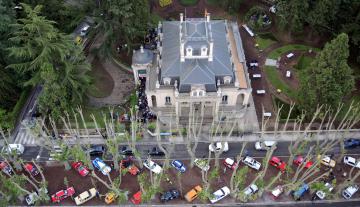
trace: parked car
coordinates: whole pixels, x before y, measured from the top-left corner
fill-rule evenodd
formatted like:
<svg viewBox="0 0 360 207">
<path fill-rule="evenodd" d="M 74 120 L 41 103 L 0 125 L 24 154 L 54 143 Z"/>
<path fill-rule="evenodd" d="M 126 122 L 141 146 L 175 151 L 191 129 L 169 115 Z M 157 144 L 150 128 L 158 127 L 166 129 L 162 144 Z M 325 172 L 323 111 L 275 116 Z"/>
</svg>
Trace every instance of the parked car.
<svg viewBox="0 0 360 207">
<path fill-rule="evenodd" d="M 137 205 L 141 204 L 142 200 L 141 198 L 142 194 L 141 191 L 139 191 L 135 193 L 130 199 L 130 200 L 133 204 Z"/>
<path fill-rule="evenodd" d="M 225 186 L 220 189 L 214 192 L 212 197 L 210 198 L 210 202 L 213 203 L 215 203 L 224 198 L 230 194 L 230 189 L 226 186 Z"/>
<path fill-rule="evenodd" d="M 111 192 L 106 193 L 105 198 L 104 200 L 106 204 L 110 204 L 115 201 L 117 196 L 116 195 L 113 191 L 109 191 Z"/>
<path fill-rule="evenodd" d="M 316 197 L 322 200 L 326 197 L 326 192 L 322 191 L 323 190 L 318 190 L 318 192 L 317 190 L 315 194 L 316 196 Z M 325 183 L 325 186 L 328 192 L 331 192 L 333 190 L 333 186 L 329 183 Z"/>
<path fill-rule="evenodd" d="M 24 167 L 25 171 L 32 175 L 33 176 L 37 176 L 39 173 L 38 169 L 33 165 L 29 163 L 25 164 Z"/>
<path fill-rule="evenodd" d="M 163 202 L 169 201 L 174 199 L 179 198 L 180 194 L 178 190 L 173 189 L 171 190 L 170 190 L 164 193 L 160 196 L 160 200 Z"/>
<path fill-rule="evenodd" d="M 269 150 L 272 146 L 276 146 L 277 142 L 275 141 L 263 141 L 261 142 L 259 141 L 255 143 L 255 149 L 258 150 Z"/>
<path fill-rule="evenodd" d="M 111 168 L 107 165 L 104 162 L 104 161 L 99 158 L 97 158 L 92 161 L 92 162 L 95 168 L 97 168 L 103 175 L 107 175 L 111 172 Z"/>
<path fill-rule="evenodd" d="M 128 157 L 126 158 L 121 160 L 119 164 L 121 167 L 121 169 L 127 169 L 128 172 L 132 175 L 138 175 L 140 172 L 139 168 L 133 163 L 132 158 L 133 157 Z"/>
<path fill-rule="evenodd" d="M 254 170 L 259 170 L 261 166 L 261 163 L 257 161 L 254 158 L 247 156 L 242 160 L 243 163 L 247 165 L 251 168 L 256 169 Z"/>
<path fill-rule="evenodd" d="M 194 162 L 195 166 L 196 166 L 202 170 L 204 171 L 208 171 L 210 169 L 210 165 L 208 163 L 205 159 L 195 159 Z"/>
<path fill-rule="evenodd" d="M 10 176 L 14 174 L 14 173 L 11 167 L 7 162 L 0 162 L 0 170 L 4 173 Z"/>
<path fill-rule="evenodd" d="M 20 155 L 24 153 L 25 149 L 24 145 L 20 144 L 10 144 L 6 147 L 7 146 L 3 147 L 2 152 L 6 154 L 11 154 L 16 153 L 14 154 Z"/>
<path fill-rule="evenodd" d="M 295 200 L 300 200 L 303 195 L 309 190 L 309 186 L 308 185 L 304 183 L 304 184 L 301 185 L 297 190 L 292 192 L 292 194 Z"/>
<path fill-rule="evenodd" d="M 278 186 L 274 188 L 271 192 L 272 195 L 274 199 L 277 199 L 284 191 L 283 187 L 280 185 L 278 185 Z"/>
<path fill-rule="evenodd" d="M 153 156 L 165 156 L 165 154 L 162 150 L 157 147 L 153 147 L 152 149 L 148 151 L 148 155 Z"/>
<path fill-rule="evenodd" d="M 27 205 L 31 206 L 29 205 L 34 205 L 37 200 L 39 197 L 37 193 L 38 192 L 33 192 L 25 196 L 25 200 L 27 204 Z"/>
<path fill-rule="evenodd" d="M 86 151 L 91 155 L 89 156 L 96 156 L 101 157 L 105 154 L 106 150 L 104 146 L 100 145 L 94 145 L 90 147 L 91 148 Z"/>
<path fill-rule="evenodd" d="M 351 148 L 355 148 L 359 146 L 360 146 L 360 139 L 348 138 L 350 139 L 345 139 L 344 142 L 344 148 L 347 149 Z"/>
<path fill-rule="evenodd" d="M 76 205 L 80 205 L 88 201 L 96 196 L 97 190 L 94 188 L 92 188 L 80 194 L 76 197 L 75 196 L 74 202 L 75 200 Z"/>
<path fill-rule="evenodd" d="M 199 185 L 196 186 L 185 194 L 184 198 L 189 202 L 191 202 L 197 198 L 199 194 L 202 190 L 202 187 Z"/>
<path fill-rule="evenodd" d="M 120 154 L 128 156 L 133 156 L 134 154 L 131 148 L 127 146 L 123 146 L 120 151 Z"/>
<path fill-rule="evenodd" d="M 222 149 L 222 152 L 226 152 L 230 149 L 229 148 L 228 142 L 215 142 L 217 143 L 213 143 L 209 144 L 209 151 L 212 152 L 220 152 Z"/>
<path fill-rule="evenodd" d="M 306 164 L 305 161 L 305 160 L 303 156 L 300 155 L 296 156 L 296 157 L 293 162 L 294 165 L 299 166 L 303 164 L 304 162 L 305 164 L 305 167 L 303 167 L 307 169 L 310 168 L 313 164 L 313 162 L 311 161 L 306 161 Z"/>
<path fill-rule="evenodd" d="M 324 166 L 333 167 L 331 168 L 335 167 L 336 163 L 335 160 L 331 159 L 330 157 L 325 155 L 321 157 L 321 155 L 318 155 L 317 158 L 320 159 L 321 164 L 326 165 Z"/>
<path fill-rule="evenodd" d="M 226 158 L 223 162 L 224 165 L 228 168 L 234 170 L 236 168 L 237 164 L 238 163 L 234 162 L 236 161 L 230 158 Z"/>
<path fill-rule="evenodd" d="M 349 199 L 359 190 L 359 186 L 355 184 L 353 185 L 351 185 L 347 187 L 347 188 L 343 190 L 342 195 L 345 199 Z"/>
<path fill-rule="evenodd" d="M 249 185 L 246 189 L 245 187 L 244 194 L 247 196 L 249 196 L 254 194 L 260 189 L 256 186 L 258 185 L 253 184 Z"/>
<path fill-rule="evenodd" d="M 356 160 L 354 157 L 348 156 L 344 156 L 343 160 L 344 164 L 346 164 L 352 167 L 359 168 L 360 168 L 360 161 Z"/>
<path fill-rule="evenodd" d="M 80 175 L 84 177 L 88 175 L 89 173 L 89 169 L 80 161 L 76 162 L 73 162 L 71 166 L 72 166 L 72 168 L 76 170 Z"/>
<path fill-rule="evenodd" d="M 173 160 L 171 163 L 172 166 L 176 169 L 182 173 L 184 173 L 186 171 L 186 167 L 185 167 L 184 163 L 178 160 Z"/>
<path fill-rule="evenodd" d="M 67 198 L 68 197 L 73 196 L 75 193 L 75 191 L 73 187 L 70 187 L 65 190 L 61 190 L 57 192 L 51 196 L 51 199 L 53 203 L 57 202 L 58 203 L 63 200 Z"/>
<path fill-rule="evenodd" d="M 275 156 L 274 156 L 270 159 L 269 163 L 271 163 L 269 164 L 277 168 L 282 172 L 285 172 L 286 168 L 286 163 L 279 158 Z"/>
<path fill-rule="evenodd" d="M 151 160 L 145 160 L 143 164 L 144 164 L 144 166 L 152 172 L 156 174 L 160 174 L 162 171 L 163 170 L 161 166 Z"/>
</svg>

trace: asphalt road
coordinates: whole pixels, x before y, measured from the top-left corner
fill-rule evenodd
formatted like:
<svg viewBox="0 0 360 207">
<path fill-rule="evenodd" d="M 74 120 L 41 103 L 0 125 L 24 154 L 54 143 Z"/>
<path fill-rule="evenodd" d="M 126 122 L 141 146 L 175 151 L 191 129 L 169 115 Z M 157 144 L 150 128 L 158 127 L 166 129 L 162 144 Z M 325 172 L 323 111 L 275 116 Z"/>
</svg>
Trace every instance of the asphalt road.
<svg viewBox="0 0 360 207">
<path fill-rule="evenodd" d="M 29 160 L 38 158 L 37 160 L 41 161 L 45 161 L 49 160 L 50 154 L 48 150 L 44 149 L 40 150 L 40 147 L 26 147 L 24 153 L 21 157 L 25 160 Z M 171 159 L 189 159 L 190 157 L 185 144 L 175 144 L 171 145 L 167 144 L 162 145 L 169 150 L 173 148 L 173 152 L 171 154 Z M 236 157 L 239 153 L 242 146 L 242 142 L 237 142 L 235 143 L 229 143 L 229 151 L 228 151 L 220 155 L 221 158 L 232 157 Z M 288 157 L 289 155 L 288 146 L 291 142 L 278 142 L 274 155 L 281 157 Z M 266 151 L 257 151 L 254 147 L 254 143 L 248 143 L 246 147 L 247 153 L 251 156 L 255 158 L 260 158 L 265 156 Z M 198 143 L 196 151 L 197 158 L 208 157 L 208 143 Z M 156 144 L 149 145 L 147 144 L 138 144 L 136 147 L 141 154 L 143 159 L 148 157 L 147 153 L 149 150 L 156 146 Z M 356 148 L 354 149 L 350 149 L 346 151 L 346 154 L 356 157 L 360 155 L 360 148 Z M 335 155 L 340 153 L 340 146 L 336 146 L 328 153 Z M 315 145 L 315 141 L 314 143 L 309 143 L 308 146 Z M 154 159 L 160 159 L 163 157 L 154 157 Z"/>
</svg>

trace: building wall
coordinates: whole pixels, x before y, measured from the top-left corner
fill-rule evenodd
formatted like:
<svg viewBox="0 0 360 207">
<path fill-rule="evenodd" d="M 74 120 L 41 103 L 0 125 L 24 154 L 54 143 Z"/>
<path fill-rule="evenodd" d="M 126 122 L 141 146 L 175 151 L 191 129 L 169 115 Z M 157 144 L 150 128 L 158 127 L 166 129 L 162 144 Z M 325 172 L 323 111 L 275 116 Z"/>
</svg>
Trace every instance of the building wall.
<svg viewBox="0 0 360 207">
<path fill-rule="evenodd" d="M 151 96 L 155 95 L 156 97 L 156 107 L 162 107 L 171 106 L 175 106 L 175 101 L 174 90 L 169 88 L 170 89 L 160 89 L 153 91 L 147 91 L 146 93 L 149 106 L 150 107 L 154 107 L 152 104 L 152 100 Z M 167 96 L 169 96 L 171 100 L 171 105 L 167 105 L 165 104 L 166 100 L 165 100 Z"/>
</svg>

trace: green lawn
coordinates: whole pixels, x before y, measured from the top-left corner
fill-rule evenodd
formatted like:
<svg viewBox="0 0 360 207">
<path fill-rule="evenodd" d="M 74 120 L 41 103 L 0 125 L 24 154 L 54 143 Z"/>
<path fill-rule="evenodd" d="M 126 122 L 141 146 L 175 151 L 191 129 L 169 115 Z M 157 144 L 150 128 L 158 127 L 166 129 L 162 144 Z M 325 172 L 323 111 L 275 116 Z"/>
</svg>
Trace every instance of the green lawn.
<svg viewBox="0 0 360 207">
<path fill-rule="evenodd" d="M 295 65 L 295 67 L 297 70 L 301 70 L 300 71 L 305 69 L 310 66 L 310 65 L 314 59 L 314 57 L 307 56 L 305 55 L 301 55 L 301 56 L 298 61 L 297 65 Z"/>
<path fill-rule="evenodd" d="M 276 41 L 273 40 L 268 38 L 264 38 L 260 35 L 256 35 L 255 39 L 257 44 L 260 46 L 258 48 L 261 50 L 263 50 L 267 48 L 276 42 Z"/>
<path fill-rule="evenodd" d="M 197 4 L 198 2 L 198 0 L 180 0 L 180 3 L 184 6 L 193 6 Z"/>
<path fill-rule="evenodd" d="M 290 111 L 290 104 L 284 102 L 275 96 L 272 96 L 274 103 L 274 105 L 279 109 L 282 105 L 282 108 L 280 114 L 280 119 L 287 119 L 289 111 Z M 292 119 L 296 119 L 300 114 L 301 116 L 301 110 L 299 109 L 297 105 L 295 105 L 291 113 L 289 118 Z"/>
<path fill-rule="evenodd" d="M 297 93 L 295 89 L 293 89 L 289 86 L 281 79 L 280 80 L 278 72 L 275 66 L 265 66 L 265 72 L 267 76 L 267 77 L 273 86 L 277 89 L 279 89 L 290 98 L 295 99 L 297 98 Z"/>
<path fill-rule="evenodd" d="M 295 50 L 307 50 L 311 49 L 317 52 L 321 50 L 320 49 L 311 47 L 311 46 L 295 44 L 289 44 L 291 45 L 286 45 L 282 47 L 280 47 L 274 50 L 269 54 L 268 58 L 275 59 L 279 59 L 277 58 L 284 54 Z"/>
<path fill-rule="evenodd" d="M 111 93 L 113 89 L 114 85 L 114 81 L 111 76 L 106 70 L 99 59 L 95 58 L 92 63 L 92 68 L 90 72 L 89 70 L 89 74 L 92 79 L 93 83 L 92 87 L 86 92 L 91 96 L 99 98 L 103 98 L 109 96 Z"/>
</svg>

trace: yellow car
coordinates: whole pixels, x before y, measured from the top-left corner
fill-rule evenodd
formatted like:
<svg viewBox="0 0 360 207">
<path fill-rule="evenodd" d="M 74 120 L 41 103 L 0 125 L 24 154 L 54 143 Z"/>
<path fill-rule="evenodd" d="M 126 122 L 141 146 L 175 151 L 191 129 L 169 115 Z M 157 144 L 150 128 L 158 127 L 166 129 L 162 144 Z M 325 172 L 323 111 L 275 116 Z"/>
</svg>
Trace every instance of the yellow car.
<svg viewBox="0 0 360 207">
<path fill-rule="evenodd" d="M 115 193 L 111 191 L 107 193 L 106 192 L 105 199 L 105 203 L 108 204 L 113 203 L 111 202 L 115 201 L 116 197 L 117 197 Z"/>
<path fill-rule="evenodd" d="M 331 168 L 335 167 L 336 163 L 336 161 L 331 159 L 329 156 L 324 155 L 324 156 L 319 155 L 318 154 L 317 159 L 322 159 L 320 160 L 321 164 L 322 164 L 329 167 L 333 167 Z"/>
<path fill-rule="evenodd" d="M 198 185 L 196 186 L 188 192 L 187 192 L 185 196 L 184 196 L 187 201 L 190 202 L 191 202 L 197 198 L 199 194 L 202 190 L 201 186 Z"/>
</svg>

